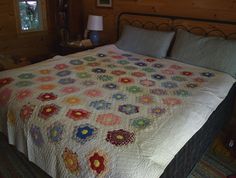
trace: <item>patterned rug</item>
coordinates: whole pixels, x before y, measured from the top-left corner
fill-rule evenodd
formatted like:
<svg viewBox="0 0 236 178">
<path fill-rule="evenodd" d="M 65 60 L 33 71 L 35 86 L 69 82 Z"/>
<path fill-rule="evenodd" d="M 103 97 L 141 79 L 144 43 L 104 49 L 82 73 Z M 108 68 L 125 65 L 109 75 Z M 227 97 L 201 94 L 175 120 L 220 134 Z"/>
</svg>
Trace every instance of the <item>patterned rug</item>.
<svg viewBox="0 0 236 178">
<path fill-rule="evenodd" d="M 188 178 L 228 178 L 226 177 L 233 174 L 236 175 L 236 158 L 235 158 L 231 155 L 230 151 L 225 148 L 221 136 L 220 136 L 216 138 L 214 143 L 213 144 L 198 163 L 193 170 Z M 229 178 L 236 178 L 236 176 L 233 176 Z"/>
</svg>

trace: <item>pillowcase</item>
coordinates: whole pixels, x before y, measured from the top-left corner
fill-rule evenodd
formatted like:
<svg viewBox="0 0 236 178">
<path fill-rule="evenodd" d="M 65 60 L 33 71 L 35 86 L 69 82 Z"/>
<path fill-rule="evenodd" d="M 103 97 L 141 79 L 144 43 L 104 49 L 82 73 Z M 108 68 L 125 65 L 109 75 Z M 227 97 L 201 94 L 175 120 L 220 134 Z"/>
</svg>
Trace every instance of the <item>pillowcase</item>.
<svg viewBox="0 0 236 178">
<path fill-rule="evenodd" d="M 222 38 L 216 37 L 206 37 L 195 35 L 186 31 L 182 30 L 178 30 L 175 41 L 173 47 L 171 51 L 170 57 L 175 60 L 190 64 L 220 71 L 227 73 L 231 75 L 236 78 L 236 40 L 226 40 Z"/>
<path fill-rule="evenodd" d="M 171 42 L 175 33 L 176 32 L 168 32 L 156 31 L 148 30 L 131 26 L 127 25 L 128 26 L 125 26 L 121 37 L 116 44 L 117 47 L 123 50 L 125 50 L 136 53 L 153 57 L 162 58 L 166 57 L 167 52 L 169 48 Z"/>
</svg>

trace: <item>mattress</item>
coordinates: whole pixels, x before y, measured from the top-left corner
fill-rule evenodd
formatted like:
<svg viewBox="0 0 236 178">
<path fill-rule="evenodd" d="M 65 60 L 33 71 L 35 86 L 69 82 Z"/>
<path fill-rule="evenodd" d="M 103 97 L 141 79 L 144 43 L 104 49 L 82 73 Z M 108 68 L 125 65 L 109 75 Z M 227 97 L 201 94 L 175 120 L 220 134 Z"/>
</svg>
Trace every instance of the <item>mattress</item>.
<svg viewBox="0 0 236 178">
<path fill-rule="evenodd" d="M 235 81 L 231 76 L 223 73 L 185 64 L 167 59 L 158 59 L 140 55 L 117 49 L 114 45 L 109 45 L 64 57 L 58 56 L 44 62 L 18 69 L 0 72 L 0 117 L 0 130 L 8 136 L 9 143 L 15 145 L 17 149 L 24 153 L 33 162 L 53 177 L 110 177 L 145 178 L 160 177 L 177 154 L 184 146 L 202 127 L 219 104 L 224 100 Z"/>
<path fill-rule="evenodd" d="M 203 126 L 181 149 L 175 156 L 173 160 L 169 163 L 164 172 L 161 176 L 161 178 L 184 178 L 188 176 L 196 164 L 200 159 L 209 146 L 212 142 L 217 134 L 222 128 L 225 124 L 232 116 L 232 112 L 235 104 L 236 94 L 236 84 L 234 84 L 226 98 L 222 102 L 217 108 L 211 115 L 207 121 Z"/>
</svg>

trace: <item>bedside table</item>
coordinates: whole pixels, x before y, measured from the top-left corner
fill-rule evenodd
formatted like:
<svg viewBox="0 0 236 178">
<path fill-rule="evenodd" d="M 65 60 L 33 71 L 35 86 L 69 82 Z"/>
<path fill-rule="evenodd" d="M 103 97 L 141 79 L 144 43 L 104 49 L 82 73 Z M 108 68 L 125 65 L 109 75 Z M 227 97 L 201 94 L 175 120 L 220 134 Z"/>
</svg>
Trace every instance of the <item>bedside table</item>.
<svg viewBox="0 0 236 178">
<path fill-rule="evenodd" d="M 66 44 L 62 44 L 64 45 L 60 44 L 58 47 L 57 52 L 58 54 L 63 56 L 66 55 L 73 53 L 84 51 L 90 49 L 92 49 L 99 46 L 95 46 L 87 47 L 75 45 L 68 43 Z"/>
<path fill-rule="evenodd" d="M 30 59 L 25 57 L 14 56 L 8 55 L 0 55 L 0 71 L 12 69 L 22 67 L 28 65 L 32 64 L 31 63 Z"/>
</svg>

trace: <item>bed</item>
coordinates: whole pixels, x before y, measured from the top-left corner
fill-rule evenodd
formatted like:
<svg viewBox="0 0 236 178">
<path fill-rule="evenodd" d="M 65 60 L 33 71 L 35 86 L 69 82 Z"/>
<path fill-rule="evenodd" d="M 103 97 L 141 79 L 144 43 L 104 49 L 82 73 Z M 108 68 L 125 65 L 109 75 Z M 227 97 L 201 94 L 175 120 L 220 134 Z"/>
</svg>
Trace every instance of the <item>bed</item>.
<svg viewBox="0 0 236 178">
<path fill-rule="evenodd" d="M 53 177 L 125 177 L 129 178 L 186 177 L 206 149 L 216 133 L 229 118 L 235 98 L 236 91 L 235 78 L 225 73 L 210 69 L 187 64 L 182 62 L 170 59 L 162 59 L 143 55 L 119 49 L 116 45 L 108 45 L 79 53 L 72 54 L 64 57 L 58 56 L 40 63 L 17 69 L 6 71 L 0 73 L 0 131 L 7 135 L 10 144 L 15 145 L 18 150 L 22 152 L 33 162 Z M 118 19 L 118 34 L 120 33 L 121 23 L 126 22 L 151 27 L 168 27 L 184 26 L 175 23 L 190 21 L 196 26 L 195 22 L 201 23 L 217 23 L 223 30 L 226 24 L 233 27 L 233 23 L 226 22 L 206 21 L 198 19 L 129 13 L 122 13 Z M 231 28 L 223 31 L 214 29 L 211 33 L 218 34 L 227 33 L 227 37 L 233 36 Z M 154 25 L 150 21 L 150 17 L 161 20 L 161 25 Z M 140 16 L 148 19 L 147 23 L 140 22 Z M 191 28 L 198 32 L 202 32 L 201 28 Z"/>
</svg>

